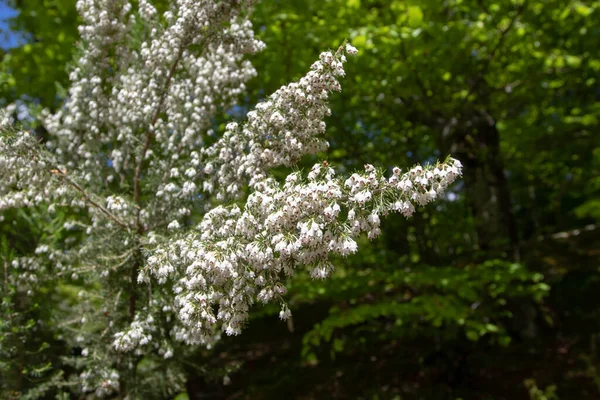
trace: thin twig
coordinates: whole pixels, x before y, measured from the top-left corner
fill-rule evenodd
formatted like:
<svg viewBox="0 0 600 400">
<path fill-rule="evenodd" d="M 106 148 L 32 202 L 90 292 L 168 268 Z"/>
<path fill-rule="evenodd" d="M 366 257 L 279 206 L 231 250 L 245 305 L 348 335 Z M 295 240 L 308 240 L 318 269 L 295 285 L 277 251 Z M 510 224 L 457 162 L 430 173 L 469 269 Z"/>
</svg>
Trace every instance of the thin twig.
<svg viewBox="0 0 600 400">
<path fill-rule="evenodd" d="M 51 171 L 52 174 L 62 177 L 67 183 L 78 191 L 83 195 L 85 201 L 89 203 L 98 209 L 110 219 L 118 225 L 128 230 L 130 229 L 130 226 L 126 224 L 104 207 L 92 199 L 90 195 L 78 184 L 69 177 L 65 171 L 58 168 Z"/>
<path fill-rule="evenodd" d="M 579 235 L 585 232 L 596 231 L 594 230 L 600 229 L 600 224 L 590 224 L 581 228 L 544 235 L 539 235 L 537 238 L 538 241 L 544 241 L 550 239 L 559 240 L 568 239 Z"/>
</svg>

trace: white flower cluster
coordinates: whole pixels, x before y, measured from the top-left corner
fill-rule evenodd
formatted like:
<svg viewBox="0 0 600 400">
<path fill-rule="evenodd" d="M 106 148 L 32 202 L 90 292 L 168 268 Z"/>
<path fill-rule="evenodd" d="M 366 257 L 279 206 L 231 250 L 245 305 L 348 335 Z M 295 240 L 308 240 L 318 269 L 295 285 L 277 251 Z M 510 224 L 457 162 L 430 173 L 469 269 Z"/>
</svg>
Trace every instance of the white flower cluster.
<svg viewBox="0 0 600 400">
<path fill-rule="evenodd" d="M 115 215 L 122 219 L 126 219 L 132 215 L 133 213 L 132 209 L 133 207 L 127 200 L 119 196 L 112 195 L 106 198 L 106 208 Z"/>
<path fill-rule="evenodd" d="M 2 173 L 0 181 L 0 211 L 8 208 L 27 207 L 39 204 L 55 195 L 55 188 L 48 179 L 50 167 L 46 160 L 31 149 L 36 147 L 36 139 L 27 132 L 14 132 L 5 126 L 0 126 L 1 133 L 0 138 L 0 169 Z"/>
<path fill-rule="evenodd" d="M 285 302 L 283 278 L 305 265 L 315 278 L 325 278 L 332 272 L 331 255 L 347 256 L 357 251 L 356 237 L 365 233 L 372 239 L 380 234 L 380 219 L 392 211 L 409 217 L 417 206 L 433 201 L 461 174 L 461 164 L 450 158 L 433 166 L 415 167 L 404 173 L 395 167 L 390 177 L 370 165 L 349 177 L 338 177 L 328 163 L 316 164 L 306 177 L 296 171 L 280 183 L 269 174 L 273 167 L 294 165 L 303 156 L 327 149 L 324 118 L 331 114 L 327 104 L 329 93 L 340 90 L 347 55 L 357 54 L 357 49 L 348 44 L 333 52 L 323 52 L 304 78 L 281 88 L 249 112 L 245 123 L 230 122 L 213 145 L 205 145 L 220 110 L 228 110 L 245 90 L 245 83 L 257 74 L 245 56 L 263 49 L 243 11 L 251 2 L 247 0 L 173 0 L 169 11 L 160 18 L 149 0 L 139 0 L 136 11 L 127 0 L 80 0 L 76 3 L 85 24 L 79 28 L 85 46 L 77 65 L 70 75 L 72 83 L 65 106 L 54 115 L 46 113 L 43 120 L 50 138 L 43 152 L 30 134 L 3 130 L 0 140 L 0 209 L 35 205 L 44 202 L 88 210 L 90 218 L 67 222 L 65 227 L 82 230 L 88 239 L 65 246 L 62 259 L 70 261 L 74 270 L 98 272 L 94 279 L 106 284 L 107 301 L 122 309 L 105 330 L 113 337 L 112 349 L 140 354 L 152 351 L 166 358 L 173 355 L 172 339 L 190 343 L 212 343 L 222 330 L 228 334 L 240 334 L 253 302 L 279 301 L 282 306 L 280 317 L 286 319 L 292 314 Z M 83 376 L 87 390 L 106 395 L 118 390 L 118 380 L 110 368 Z M 88 355 L 106 352 L 106 347 L 89 339 Z M 222 204 L 232 199 L 246 200 L 233 206 L 213 205 L 211 193 Z M 204 213 L 199 224 L 190 230 L 196 215 Z M 122 293 L 129 293 L 128 307 L 123 307 Z M 11 122 L 0 115 L 2 125 Z M 96 315 L 108 313 L 103 306 Z M 47 255 L 43 247 L 37 257 Z"/>
<path fill-rule="evenodd" d="M 120 386 L 119 380 L 120 376 L 116 370 L 107 368 L 103 368 L 99 369 L 98 368 L 91 370 L 87 370 L 79 375 L 83 383 L 82 390 L 84 393 L 93 392 L 97 398 L 104 398 L 119 392 Z"/>
<path fill-rule="evenodd" d="M 207 213 L 195 231 L 157 251 L 148 261 L 149 271 L 163 281 L 171 275 L 179 281 L 175 286 L 175 302 L 182 325 L 177 332 L 178 338 L 190 343 L 208 343 L 213 336 L 215 327 L 222 326 L 226 334 L 239 334 L 247 318 L 249 308 L 256 299 L 264 303 L 274 300 L 281 301 L 283 308 L 280 317 L 288 317 L 290 313 L 282 297 L 286 291 L 281 274 L 292 275 L 298 266 L 309 266 L 313 278 L 326 278 L 333 269 L 328 257 L 333 254 L 346 256 L 357 251 L 356 237 L 365 231 L 371 239 L 380 234 L 380 217 L 397 210 L 407 216 L 413 213 L 415 204 L 424 205 L 439 196 L 461 173 L 461 163 L 451 158 L 445 162 L 425 167 L 418 166 L 403 174 L 396 167 L 390 179 L 370 165 L 366 165 L 364 173 L 356 173 L 344 180 L 335 177 L 334 170 L 327 165 L 315 164 L 305 181 L 299 173 L 289 174 L 283 187 L 270 177 L 255 184 L 256 191 L 249 196 L 243 210 L 236 206 L 215 208 Z"/>
<path fill-rule="evenodd" d="M 152 340 L 152 333 L 155 329 L 154 324 L 154 320 L 151 315 L 147 315 L 145 319 L 142 320 L 139 313 L 135 317 L 134 321 L 132 322 L 127 330 L 116 334 L 113 344 L 116 349 L 122 351 L 128 351 L 135 350 L 150 343 Z"/>
<path fill-rule="evenodd" d="M 345 52 L 355 54 L 357 50 L 350 46 L 344 46 L 334 53 L 325 52 L 320 55 L 320 60 L 313 64 L 309 73 L 297 82 L 292 83 L 279 89 L 265 101 L 257 105 L 255 110 L 248 113 L 248 121 L 241 126 L 236 123 L 229 124 L 221 139 L 212 146 L 204 149 L 205 161 L 203 172 L 208 176 L 203 188 L 209 192 L 216 192 L 218 200 L 237 196 L 244 185 L 248 183 L 252 186 L 266 177 L 270 168 L 281 165 L 292 166 L 305 154 L 314 154 L 327 148 L 329 143 L 322 137 L 327 127 L 323 119 L 331 113 L 327 103 L 329 92 L 340 91 L 341 87 L 336 77 L 345 75 L 343 65 L 346 61 Z"/>
<path fill-rule="evenodd" d="M 162 26 L 152 5 L 147 1 L 139 2 L 139 14 L 132 13 L 132 6 L 126 0 L 79 0 L 77 4 L 85 24 L 79 28 L 87 46 L 71 76 L 72 84 L 66 104 L 57 114 L 45 116 L 45 126 L 54 140 L 48 143 L 60 164 L 65 165 L 71 176 L 80 176 L 79 184 L 94 191 L 118 182 L 122 185 L 141 179 L 142 169 L 145 181 L 140 191 L 158 194 L 156 201 L 139 211 L 142 224 L 166 224 L 181 216 L 179 209 L 192 202 L 198 192 L 197 182 L 199 155 L 193 150 L 200 147 L 218 109 L 231 106 L 245 90 L 245 83 L 257 73 L 244 56 L 261 50 L 265 44 L 255 39 L 251 23 L 240 15 L 240 8 L 248 1 L 177 0 L 164 16 L 168 26 Z M 132 49 L 128 43 L 140 42 L 129 33 L 135 28 L 137 32 L 144 32 L 141 43 Z M 125 225 L 136 224 L 137 213 L 130 213 Z M 189 48 L 201 45 L 203 50 L 196 55 Z M 181 207 L 174 210 L 171 206 L 176 203 Z"/>
<path fill-rule="evenodd" d="M 5 283 L 9 283 L 17 287 L 21 293 L 26 293 L 27 295 L 31 295 L 37 286 L 40 275 L 42 275 L 45 269 L 39 257 L 19 257 L 12 260 L 9 269 L 7 264 L 6 266 L 4 280 L 5 278 Z"/>
</svg>

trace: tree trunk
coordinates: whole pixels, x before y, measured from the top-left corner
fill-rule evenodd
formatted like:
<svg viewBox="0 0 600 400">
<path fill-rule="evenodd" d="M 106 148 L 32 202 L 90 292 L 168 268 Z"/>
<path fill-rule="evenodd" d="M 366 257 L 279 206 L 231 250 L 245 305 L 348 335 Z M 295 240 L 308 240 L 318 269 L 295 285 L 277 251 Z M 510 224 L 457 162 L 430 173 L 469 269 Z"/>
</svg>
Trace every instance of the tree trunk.
<svg viewBox="0 0 600 400">
<path fill-rule="evenodd" d="M 466 200 L 475 220 L 475 226 L 478 238 L 478 246 L 484 252 L 497 256 L 503 256 L 505 252 L 512 259 L 518 262 L 520 258 L 518 229 L 512 207 L 511 193 L 504 170 L 504 165 L 500 149 L 500 140 L 498 130 L 495 122 L 491 117 L 475 116 L 467 126 L 463 127 L 464 131 L 456 139 L 453 145 L 457 158 L 463 162 L 464 166 L 463 172 Z"/>
</svg>

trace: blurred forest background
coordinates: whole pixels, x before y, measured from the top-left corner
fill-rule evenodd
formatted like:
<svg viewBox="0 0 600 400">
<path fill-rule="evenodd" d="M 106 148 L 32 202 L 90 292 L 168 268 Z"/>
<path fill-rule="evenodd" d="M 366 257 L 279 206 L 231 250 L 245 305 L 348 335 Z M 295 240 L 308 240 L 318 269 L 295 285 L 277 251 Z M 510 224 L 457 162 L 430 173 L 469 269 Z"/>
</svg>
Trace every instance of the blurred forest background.
<svg viewBox="0 0 600 400">
<path fill-rule="evenodd" d="M 290 283 L 291 324 L 279 321 L 276 308 L 256 308 L 248 328 L 240 337 L 226 337 L 213 349 L 192 349 L 186 359 L 187 391 L 176 399 L 596 399 L 600 398 L 600 136 L 600 1 L 544 0 L 264 0 L 257 5 L 252 19 L 258 35 L 268 45 L 265 51 L 251 59 L 259 73 L 242 104 L 224 117 L 237 120 L 258 100 L 306 72 L 321 51 L 337 47 L 347 38 L 361 53 L 347 64 L 342 93 L 333 96 L 327 132 L 333 146 L 325 159 L 350 171 L 368 161 L 379 166 L 406 166 L 452 155 L 464 163 L 464 176 L 445 199 L 421 210 L 409 221 L 398 215 L 385 220 L 382 238 L 370 243 L 365 239 L 357 256 L 337 260 L 334 277 L 321 282 L 300 274 Z M 75 0 L 4 0 L 2 11 L 12 13 L 3 25 L 0 97 L 5 105 L 12 102 L 56 109 L 66 96 L 67 71 L 78 42 Z M 61 325 L 78 292 L 54 277 L 38 283 L 38 291 L 27 297 L 15 287 L 2 286 L 0 312 L 0 389 L 53 399 L 52 379 L 74 372 L 62 360 L 82 351 L 68 346 L 61 338 L 72 334 Z M 6 213 L 0 223 L 0 261 L 7 275 L 9 258 L 33 252 L 40 237 L 60 237 L 64 215 L 49 217 L 42 209 Z M 165 10 L 166 0 L 153 1 Z M 147 398 L 165 398 L 154 392 Z"/>
</svg>

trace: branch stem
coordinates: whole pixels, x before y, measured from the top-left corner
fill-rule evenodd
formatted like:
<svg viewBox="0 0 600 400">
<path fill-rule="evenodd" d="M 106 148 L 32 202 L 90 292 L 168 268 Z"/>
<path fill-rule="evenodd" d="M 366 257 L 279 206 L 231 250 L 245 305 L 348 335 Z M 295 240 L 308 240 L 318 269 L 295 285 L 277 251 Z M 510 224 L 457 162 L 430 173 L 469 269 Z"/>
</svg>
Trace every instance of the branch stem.
<svg viewBox="0 0 600 400">
<path fill-rule="evenodd" d="M 115 223 L 124 229 L 129 230 L 130 226 L 128 225 L 113 214 L 110 211 L 100 204 L 92 199 L 91 195 L 86 192 L 79 184 L 74 181 L 67 175 L 66 171 L 57 168 L 50 171 L 53 174 L 59 176 L 72 187 L 78 191 L 84 196 L 84 200 L 99 210 Z"/>
</svg>

